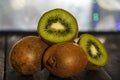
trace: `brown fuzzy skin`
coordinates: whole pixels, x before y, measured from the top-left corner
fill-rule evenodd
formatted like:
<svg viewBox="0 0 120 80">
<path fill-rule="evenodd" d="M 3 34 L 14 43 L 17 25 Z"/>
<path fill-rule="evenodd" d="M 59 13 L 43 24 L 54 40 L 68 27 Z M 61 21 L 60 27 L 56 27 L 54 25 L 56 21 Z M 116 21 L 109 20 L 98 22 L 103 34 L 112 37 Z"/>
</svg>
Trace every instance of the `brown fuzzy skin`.
<svg viewBox="0 0 120 80">
<path fill-rule="evenodd" d="M 86 55 L 82 48 L 78 45 L 74 43 L 70 42 L 65 42 L 67 43 L 62 43 L 56 44 L 49 48 L 48 49 L 45 53 L 43 57 L 43 63 L 48 70 L 53 74 L 61 78 L 66 78 L 71 77 L 82 71 L 83 71 L 87 64 L 88 60 Z"/>
<path fill-rule="evenodd" d="M 36 72 L 37 71 L 42 70 L 42 57 L 45 50 L 48 46 L 48 45 L 41 40 L 42 39 L 36 36 L 28 36 L 26 37 L 25 37 L 17 42 L 13 47 L 10 52 L 10 56 L 9 58 L 11 66 L 18 72 L 25 75 L 30 75 Z"/>
</svg>

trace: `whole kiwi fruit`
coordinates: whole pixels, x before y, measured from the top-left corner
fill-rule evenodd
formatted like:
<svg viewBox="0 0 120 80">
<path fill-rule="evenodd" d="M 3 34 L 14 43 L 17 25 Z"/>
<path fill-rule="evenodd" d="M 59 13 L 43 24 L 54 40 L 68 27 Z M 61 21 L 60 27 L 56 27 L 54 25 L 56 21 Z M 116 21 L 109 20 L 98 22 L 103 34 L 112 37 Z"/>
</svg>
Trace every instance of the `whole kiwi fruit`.
<svg viewBox="0 0 120 80">
<path fill-rule="evenodd" d="M 42 56 L 45 50 L 48 46 L 45 42 L 42 41 L 40 37 L 36 36 L 27 36 L 23 38 L 16 42 L 13 46 L 10 52 L 9 60 L 11 65 L 13 68 L 15 70 L 20 73 L 24 75 L 30 75 L 38 71 L 42 70 L 43 66 L 42 68 Z"/>
<path fill-rule="evenodd" d="M 90 70 L 94 70 L 99 69 L 99 67 L 105 66 L 107 64 L 108 60 L 108 55 L 106 50 L 104 46 L 100 41 L 98 38 L 93 35 L 89 34 L 85 33 L 87 34 L 82 34 L 79 39 L 78 42 L 78 43 L 84 50 L 87 55 L 88 59 L 88 63 L 86 69 Z"/>
<path fill-rule="evenodd" d="M 84 51 L 80 46 L 75 43 L 69 42 L 65 42 L 63 43 L 59 43 L 54 45 L 47 49 L 44 55 L 43 56 L 43 63 L 44 65 L 52 74 L 61 78 L 66 78 L 71 77 L 77 74 L 82 71 L 83 71 L 87 64 L 87 57 Z"/>
<path fill-rule="evenodd" d="M 53 9 L 46 12 L 42 15 L 38 23 L 38 28 L 37 26 L 38 33 L 43 40 L 50 44 L 58 43 L 63 42 L 72 41 L 76 38 L 78 31 L 78 26 L 77 22 L 75 18 L 72 14 L 65 10 L 60 8 L 55 8 L 57 9 Z"/>
</svg>

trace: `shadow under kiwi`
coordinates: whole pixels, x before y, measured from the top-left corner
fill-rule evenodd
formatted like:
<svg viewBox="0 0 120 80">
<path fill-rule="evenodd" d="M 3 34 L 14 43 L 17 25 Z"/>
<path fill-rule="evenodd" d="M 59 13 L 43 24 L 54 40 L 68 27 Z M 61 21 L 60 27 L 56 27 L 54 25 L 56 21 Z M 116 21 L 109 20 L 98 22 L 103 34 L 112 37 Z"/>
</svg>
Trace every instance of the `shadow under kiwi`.
<svg viewBox="0 0 120 80">
<path fill-rule="evenodd" d="M 91 80 L 89 79 L 96 80 L 112 80 L 111 76 L 107 73 L 108 72 L 103 69 L 105 68 L 101 68 L 97 70 L 87 70 L 87 72 L 86 72 L 84 80 Z"/>
<path fill-rule="evenodd" d="M 8 73 L 7 72 L 6 79 L 4 80 L 47 80 L 49 73 L 46 69 L 41 70 L 43 71 L 39 71 L 35 73 L 32 75 L 23 75 L 13 70 Z"/>
<path fill-rule="evenodd" d="M 72 77 L 68 78 L 61 78 L 54 75 L 50 73 L 50 74 L 47 80 L 73 80 Z"/>
<path fill-rule="evenodd" d="M 101 68 L 97 70 L 87 70 L 83 71 L 76 75 L 72 77 L 66 78 L 60 78 L 51 74 L 49 75 L 47 80 L 112 80 L 111 76 L 108 74 L 106 70 L 103 69 L 105 68 Z"/>
<path fill-rule="evenodd" d="M 84 71 L 80 72 L 80 73 L 68 78 L 61 78 L 56 76 L 52 74 L 50 74 L 47 80 L 84 80 L 86 73 L 86 71 Z"/>
<path fill-rule="evenodd" d="M 10 71 L 8 75 L 7 73 L 6 80 L 34 80 L 33 75 L 25 75 L 19 74 L 19 73 L 15 71 L 11 71 L 11 73 Z"/>
</svg>

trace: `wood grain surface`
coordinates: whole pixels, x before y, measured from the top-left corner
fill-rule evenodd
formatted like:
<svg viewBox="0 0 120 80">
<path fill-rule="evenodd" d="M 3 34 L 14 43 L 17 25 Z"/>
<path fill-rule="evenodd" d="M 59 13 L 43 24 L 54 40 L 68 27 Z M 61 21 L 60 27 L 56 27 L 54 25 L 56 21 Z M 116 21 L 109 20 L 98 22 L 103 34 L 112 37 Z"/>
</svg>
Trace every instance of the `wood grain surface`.
<svg viewBox="0 0 120 80">
<path fill-rule="evenodd" d="M 4 78 L 4 62 L 5 56 L 4 53 L 5 55 L 4 51 L 5 45 L 4 47 L 5 43 L 5 39 L 4 36 L 0 36 L 0 80 L 3 80 Z"/>
</svg>

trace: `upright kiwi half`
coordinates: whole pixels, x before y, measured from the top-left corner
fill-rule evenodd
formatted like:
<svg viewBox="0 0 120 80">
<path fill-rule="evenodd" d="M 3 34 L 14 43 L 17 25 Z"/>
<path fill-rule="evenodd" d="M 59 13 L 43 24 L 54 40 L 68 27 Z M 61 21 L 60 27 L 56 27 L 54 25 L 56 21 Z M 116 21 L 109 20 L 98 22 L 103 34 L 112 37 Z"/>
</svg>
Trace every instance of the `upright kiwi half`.
<svg viewBox="0 0 120 80">
<path fill-rule="evenodd" d="M 83 46 L 83 48 L 85 51 L 88 57 L 88 62 L 89 60 L 87 67 L 87 69 L 91 70 L 98 69 L 98 68 L 103 66 L 107 63 L 108 59 L 108 56 L 105 48 L 103 44 L 94 36 L 90 34 L 85 34 L 81 35 L 79 40 L 78 43 L 82 48 Z"/>
<path fill-rule="evenodd" d="M 72 41 L 76 36 L 78 32 L 78 25 L 76 20 L 72 14 L 71 14 L 67 11 L 63 9 L 58 8 L 56 9 L 55 9 L 48 11 L 47 12 L 43 14 L 39 21 L 37 31 L 38 29 L 38 33 L 46 42 L 53 43 L 57 43 L 61 42 Z"/>
</svg>

